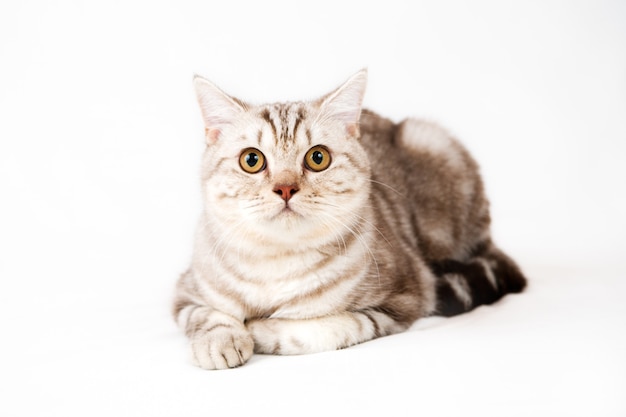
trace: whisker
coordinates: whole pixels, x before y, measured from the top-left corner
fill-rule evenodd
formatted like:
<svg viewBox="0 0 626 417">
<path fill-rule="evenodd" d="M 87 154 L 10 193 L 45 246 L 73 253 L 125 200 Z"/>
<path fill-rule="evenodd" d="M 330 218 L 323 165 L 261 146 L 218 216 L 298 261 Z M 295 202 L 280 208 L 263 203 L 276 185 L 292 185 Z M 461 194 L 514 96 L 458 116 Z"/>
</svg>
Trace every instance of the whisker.
<svg viewBox="0 0 626 417">
<path fill-rule="evenodd" d="M 361 232 L 352 228 L 334 216 L 328 213 L 321 213 L 330 219 L 336 222 L 344 228 L 349 232 L 357 239 L 364 249 L 366 249 L 370 257 L 373 261 L 376 268 L 379 286 L 381 286 L 380 270 L 378 263 L 374 254 L 365 240 Z"/>
<path fill-rule="evenodd" d="M 334 239 L 337 244 L 338 248 L 339 247 L 343 246 L 344 251 L 343 256 L 347 256 L 347 245 L 344 238 L 342 233 L 334 227 L 334 225 L 326 220 L 320 219 L 321 225 L 325 227 L 327 227 L 332 230 Z M 327 213 L 322 213 L 325 214 Z"/>
<path fill-rule="evenodd" d="M 242 219 L 230 227 L 228 231 L 224 230 L 217 240 L 214 241 L 210 249 L 204 257 L 201 266 L 201 274 L 204 275 L 205 269 L 209 261 L 212 256 L 216 258 L 218 262 L 213 265 L 221 265 L 228 248 L 235 237 L 238 229 L 245 223 L 245 219 Z M 215 236 L 219 230 L 216 229 L 212 231 L 211 236 Z"/>
<path fill-rule="evenodd" d="M 369 221 L 366 218 L 355 213 L 350 213 L 360 220 L 366 223 L 370 226 L 384 239 L 387 244 L 391 247 L 393 246 L 379 228 Z M 331 207 L 339 209 L 343 209 L 342 208 L 341 206 L 326 202 L 320 200 L 319 204 L 325 205 Z M 365 206 L 370 208 L 373 206 Z"/>
<path fill-rule="evenodd" d="M 406 198 L 406 196 L 393 187 L 387 184 L 370 178 L 370 179 L 367 180 L 373 183 L 381 185 L 391 190 L 400 196 Z"/>
</svg>

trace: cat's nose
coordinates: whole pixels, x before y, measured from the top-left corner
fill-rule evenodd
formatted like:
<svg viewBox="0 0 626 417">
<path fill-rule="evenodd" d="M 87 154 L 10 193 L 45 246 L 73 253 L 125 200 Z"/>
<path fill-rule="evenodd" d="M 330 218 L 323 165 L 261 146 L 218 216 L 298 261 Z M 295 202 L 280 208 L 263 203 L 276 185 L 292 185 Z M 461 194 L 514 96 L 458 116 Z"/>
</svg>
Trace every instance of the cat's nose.
<svg viewBox="0 0 626 417">
<path fill-rule="evenodd" d="M 287 202 L 291 199 L 294 194 L 300 190 L 296 184 L 279 184 L 273 187 L 273 192 L 274 192 Z"/>
</svg>

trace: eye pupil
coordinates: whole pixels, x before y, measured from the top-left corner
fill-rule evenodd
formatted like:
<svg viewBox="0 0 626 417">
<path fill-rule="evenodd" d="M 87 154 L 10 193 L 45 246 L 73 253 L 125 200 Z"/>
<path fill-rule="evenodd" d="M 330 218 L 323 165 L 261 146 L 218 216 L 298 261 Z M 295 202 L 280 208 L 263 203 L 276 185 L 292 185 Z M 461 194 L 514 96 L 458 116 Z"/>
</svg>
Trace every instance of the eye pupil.
<svg viewBox="0 0 626 417">
<path fill-rule="evenodd" d="M 245 161 L 248 166 L 252 168 L 256 166 L 259 160 L 259 156 L 256 153 L 252 152 L 248 154 L 247 154 L 245 158 Z"/>
<path fill-rule="evenodd" d="M 322 164 L 324 157 L 321 151 L 314 151 L 311 156 L 312 161 L 316 164 L 318 165 Z"/>
</svg>

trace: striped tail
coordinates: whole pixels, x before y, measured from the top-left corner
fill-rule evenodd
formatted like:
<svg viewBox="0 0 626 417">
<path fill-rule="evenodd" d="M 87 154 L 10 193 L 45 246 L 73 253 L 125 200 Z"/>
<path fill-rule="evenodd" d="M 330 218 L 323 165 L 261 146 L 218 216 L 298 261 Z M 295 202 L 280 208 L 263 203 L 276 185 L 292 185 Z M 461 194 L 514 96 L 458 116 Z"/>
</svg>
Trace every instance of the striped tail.
<svg viewBox="0 0 626 417">
<path fill-rule="evenodd" d="M 431 268 L 437 277 L 437 308 L 435 314 L 449 317 L 469 311 L 481 305 L 494 303 L 508 293 L 519 293 L 526 287 L 526 279 L 514 261 L 492 245 L 480 245 L 469 260 L 465 262 L 450 260 L 438 261 L 431 264 Z"/>
</svg>

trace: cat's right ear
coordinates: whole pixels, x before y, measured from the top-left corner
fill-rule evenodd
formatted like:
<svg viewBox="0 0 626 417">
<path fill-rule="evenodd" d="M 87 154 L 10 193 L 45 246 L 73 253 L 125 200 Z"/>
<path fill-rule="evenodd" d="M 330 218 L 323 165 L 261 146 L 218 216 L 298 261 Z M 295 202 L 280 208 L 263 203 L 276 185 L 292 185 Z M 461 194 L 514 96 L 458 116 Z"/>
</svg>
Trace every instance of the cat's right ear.
<svg viewBox="0 0 626 417">
<path fill-rule="evenodd" d="M 215 85 L 201 76 L 195 75 L 193 80 L 197 98 L 201 111 L 205 126 L 205 135 L 207 144 L 214 144 L 218 139 L 224 127 L 233 123 L 237 116 L 246 109 L 245 104 L 225 93 Z"/>
</svg>

